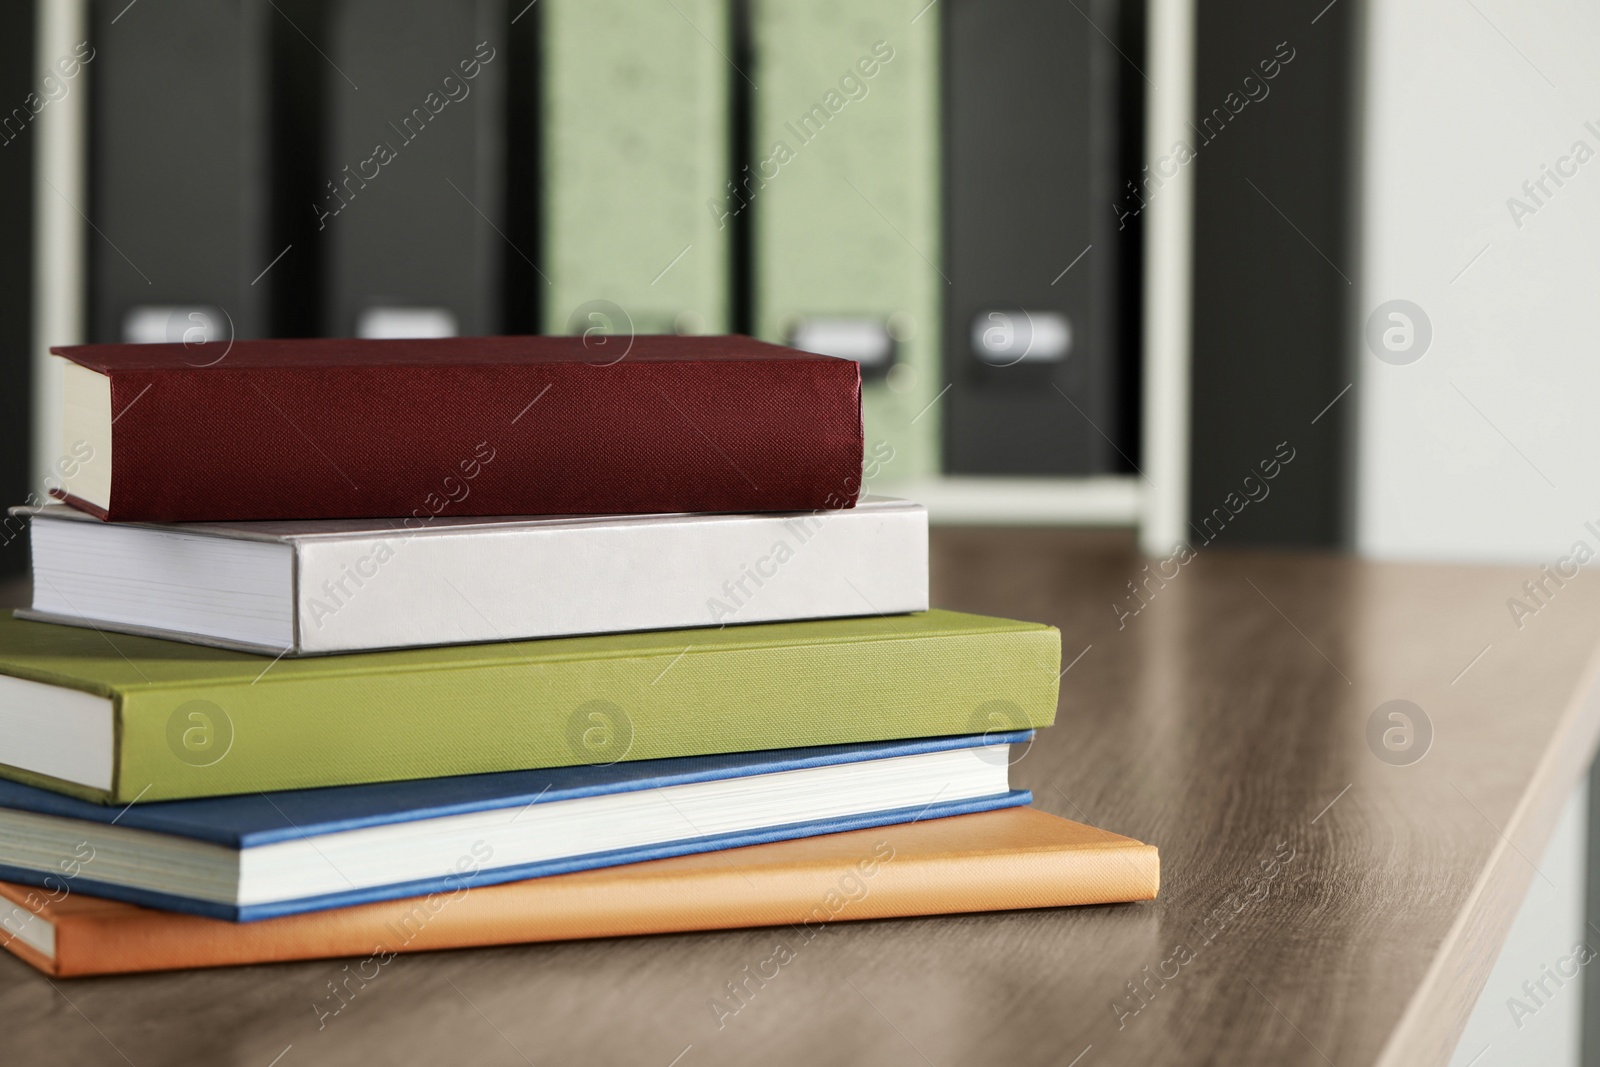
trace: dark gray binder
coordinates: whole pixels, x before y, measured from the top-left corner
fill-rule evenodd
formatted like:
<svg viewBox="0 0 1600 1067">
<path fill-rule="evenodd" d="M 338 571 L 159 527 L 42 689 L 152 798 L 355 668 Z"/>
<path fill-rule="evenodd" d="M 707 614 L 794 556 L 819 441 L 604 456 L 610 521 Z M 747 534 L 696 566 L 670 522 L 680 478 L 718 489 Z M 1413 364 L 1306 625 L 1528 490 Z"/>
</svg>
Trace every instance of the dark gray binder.
<svg viewBox="0 0 1600 1067">
<path fill-rule="evenodd" d="M 0 214 L 0 490 L 8 501 L 22 501 L 33 488 L 31 471 L 33 328 L 33 211 L 28 208 L 34 195 L 34 116 L 50 104 L 41 102 L 52 92 L 61 98 L 61 81 L 49 86 L 38 85 L 35 67 L 35 5 L 23 4 L 8 12 L 8 32 L 0 36 L 0 97 L 13 109 L 0 116 L 0 203 L 12 204 L 14 209 Z M 0 518 L 0 579 L 24 573 L 29 563 L 25 522 Z M 84 91 L 82 83 L 69 86 L 66 91 Z"/>
<path fill-rule="evenodd" d="M 73 205 L 89 218 L 89 337 L 98 343 L 140 339 L 200 342 L 267 335 L 274 278 L 266 269 L 278 250 L 270 246 L 267 19 L 277 17 L 266 0 L 174 0 L 130 5 L 124 0 L 91 0 L 88 38 L 97 51 L 85 70 L 90 90 L 89 203 Z"/>
<path fill-rule="evenodd" d="M 508 230 L 505 167 L 507 81 L 513 60 L 509 19 L 500 0 L 440 0 L 428 3 L 395 3 L 391 0 L 341 0 L 328 9 L 328 62 L 322 74 L 324 106 L 323 177 L 306 207 L 323 248 L 323 332 L 330 336 L 473 335 L 501 333 L 503 318 L 502 268 L 508 259 L 535 253 Z"/>
<path fill-rule="evenodd" d="M 1305 10 L 1270 0 L 1216 0 L 1196 7 L 1196 117 L 1191 132 L 1195 149 L 1190 513 L 1195 547 L 1220 537 L 1225 543 L 1339 547 L 1348 536 L 1354 398 L 1352 358 L 1361 339 L 1350 327 L 1357 277 L 1359 201 L 1359 97 L 1362 31 L 1359 5 L 1315 3 Z M 1224 502 L 1241 488 L 1241 478 L 1275 455 L 1281 442 L 1295 454 L 1292 472 L 1271 483 L 1271 504 L 1245 507 L 1234 516 Z"/>
<path fill-rule="evenodd" d="M 944 152 L 946 196 L 944 358 L 950 391 L 944 403 L 945 471 L 957 475 L 1081 475 L 1112 471 L 1125 465 L 1116 443 L 1127 430 L 1119 396 L 1119 363 L 1138 358 L 1120 342 L 1122 243 L 1114 212 L 1123 121 L 1119 65 L 1124 62 L 1105 35 L 1118 33 L 1118 5 L 1111 0 L 1066 5 L 1050 0 L 945 0 Z"/>
</svg>

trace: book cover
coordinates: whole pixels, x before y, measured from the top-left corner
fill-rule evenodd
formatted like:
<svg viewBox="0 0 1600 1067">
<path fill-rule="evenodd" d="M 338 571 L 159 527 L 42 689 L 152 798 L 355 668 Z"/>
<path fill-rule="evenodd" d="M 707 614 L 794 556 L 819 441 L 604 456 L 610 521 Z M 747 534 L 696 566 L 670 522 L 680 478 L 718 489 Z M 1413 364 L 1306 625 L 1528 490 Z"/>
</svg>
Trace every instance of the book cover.
<svg viewBox="0 0 1600 1067">
<path fill-rule="evenodd" d="M 418 530 L 384 519 L 149 525 L 103 523 L 64 505 L 13 510 L 32 519 L 33 601 L 22 617 L 288 656 L 584 634 L 911 612 L 928 608 L 927 514 L 918 504 L 869 496 L 850 509 L 825 512 L 544 518 L 439 518 Z"/>
<path fill-rule="evenodd" d="M 726 0 L 675 0 L 668 4 L 639 4 L 630 0 L 542 0 L 543 161 L 544 331 L 553 334 L 591 334 L 598 351 L 621 350 L 630 334 L 722 332 L 729 329 L 731 229 L 707 207 L 726 193 L 731 135 L 730 83 L 743 77 L 731 64 L 730 5 Z"/>
<path fill-rule="evenodd" d="M 182 344 L 69 346 L 51 350 L 66 360 L 62 483 L 53 494 L 106 520 L 154 522 L 385 517 L 413 526 L 443 515 L 526 515 L 815 510 L 850 507 L 859 493 L 862 455 L 858 364 L 734 337 L 634 337 L 622 353 L 596 354 L 581 337 L 239 341 L 201 366 Z"/>
<path fill-rule="evenodd" d="M 161 640 L 0 617 L 0 775 L 110 804 L 635 760 L 1036 728 L 1053 722 L 1058 694 L 1061 634 L 1045 625 L 937 610 L 914 614 L 479 644 L 296 659 L 278 659 Z"/>
<path fill-rule="evenodd" d="M 0 879 L 37 886 L 43 899 L 65 882 L 89 895 L 233 921 L 247 921 L 734 847 L 1028 804 L 1032 794 L 1009 788 L 1009 744 L 1030 741 L 1031 731 L 661 760 L 133 805 L 122 810 L 0 780 Z"/>
<path fill-rule="evenodd" d="M 71 892 L 69 884 L 56 900 L 29 900 L 30 888 L 0 882 L 0 936 L 8 950 L 47 974 L 60 977 L 181 969 L 348 956 L 361 959 L 351 972 L 371 977 L 399 952 L 748 927 L 793 927 L 786 935 L 807 941 L 829 922 L 1154 900 L 1159 890 L 1159 854 L 1154 846 L 1028 808 L 1013 808 L 635 864 L 243 924 L 159 911 Z M 325 1011 L 336 1014 L 343 1001 L 330 992 Z"/>
</svg>

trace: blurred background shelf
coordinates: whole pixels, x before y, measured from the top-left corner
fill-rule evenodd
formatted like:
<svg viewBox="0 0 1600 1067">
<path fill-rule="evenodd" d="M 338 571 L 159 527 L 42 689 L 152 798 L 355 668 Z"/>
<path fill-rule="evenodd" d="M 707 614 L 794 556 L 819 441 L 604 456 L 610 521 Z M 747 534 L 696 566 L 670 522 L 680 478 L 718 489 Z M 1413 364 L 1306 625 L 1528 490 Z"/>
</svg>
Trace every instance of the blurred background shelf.
<svg viewBox="0 0 1600 1067">
<path fill-rule="evenodd" d="M 1188 479 L 1188 173 L 1159 202 L 1129 210 L 1145 171 L 1147 115 L 1181 116 L 1190 105 L 1194 25 L 1187 7 L 1164 0 L 1092 0 L 1082 9 L 1030 0 L 702 0 L 644 10 L 622 0 L 374 2 L 370 0 L 60 1 L 33 5 L 30 41 L 11 40 L 19 95 L 44 77 L 55 96 L 8 141 L 4 178 L 31 191 L 38 208 L 29 239 L 6 248 L 7 268 L 33 279 L 31 318 L 31 357 L 6 361 L 14 396 L 34 395 L 34 425 L 10 424 L 10 484 L 43 492 L 59 450 L 51 344 L 176 340 L 224 351 L 230 338 L 596 332 L 603 334 L 740 332 L 861 362 L 868 452 L 894 456 L 891 477 L 943 522 L 1130 526 L 1159 549 L 1182 537 Z M 181 61 L 206 34 L 217 39 L 204 64 Z M 87 56 L 67 77 L 58 62 L 76 51 Z"/>
<path fill-rule="evenodd" d="M 872 487 L 872 491 L 910 498 L 926 505 L 933 523 L 959 525 L 1138 526 L 1142 518 L 1145 487 L 1138 476 L 1106 475 L 1083 478 L 1041 478 L 945 476 Z"/>
</svg>

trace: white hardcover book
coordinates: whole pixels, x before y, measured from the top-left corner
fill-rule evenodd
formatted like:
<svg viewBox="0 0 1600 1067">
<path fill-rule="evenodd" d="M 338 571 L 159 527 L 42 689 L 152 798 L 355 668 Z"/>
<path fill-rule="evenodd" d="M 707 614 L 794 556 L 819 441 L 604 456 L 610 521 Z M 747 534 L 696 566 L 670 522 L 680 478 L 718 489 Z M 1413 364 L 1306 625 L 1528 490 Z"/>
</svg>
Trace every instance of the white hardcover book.
<svg viewBox="0 0 1600 1067">
<path fill-rule="evenodd" d="M 927 514 L 921 505 L 870 495 L 849 510 L 761 514 L 680 514 L 602 517 L 439 518 L 415 529 L 385 519 L 169 524 L 104 523 L 62 504 L 12 509 L 32 518 L 33 601 L 18 617 L 188 641 L 273 655 L 302 655 L 640 630 L 669 629 L 919 611 L 928 608 Z"/>
</svg>

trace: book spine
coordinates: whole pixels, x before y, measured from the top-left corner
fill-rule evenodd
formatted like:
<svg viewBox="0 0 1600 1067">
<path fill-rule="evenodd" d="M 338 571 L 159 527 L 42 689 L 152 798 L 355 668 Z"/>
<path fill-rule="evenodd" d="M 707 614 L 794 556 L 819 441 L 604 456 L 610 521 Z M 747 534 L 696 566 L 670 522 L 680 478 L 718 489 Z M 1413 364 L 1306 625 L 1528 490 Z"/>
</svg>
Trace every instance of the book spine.
<svg viewBox="0 0 1600 1067">
<path fill-rule="evenodd" d="M 1043 629 L 902 636 L 874 640 L 695 648 L 695 631 L 685 631 L 684 646 L 554 663 L 501 658 L 448 667 L 368 668 L 330 676 L 269 669 L 255 682 L 137 686 L 119 694 L 118 770 L 110 801 L 121 803 L 414 779 L 537 768 L 893 739 L 1007 731 L 1046 726 L 1053 722 L 1058 692 L 1059 631 Z M 174 725 L 206 731 L 199 745 L 174 743 Z"/>
<path fill-rule="evenodd" d="M 337 366 L 268 370 L 211 368 L 114 371 L 111 376 L 115 465 L 108 518 L 117 522 L 386 517 L 414 531 L 441 515 L 591 514 L 678 512 L 794 511 L 850 507 L 859 491 L 862 458 L 858 367 L 843 360 L 608 361 L 603 363 Z"/>
<path fill-rule="evenodd" d="M 1159 887 L 1159 856 L 1155 847 L 1134 843 L 1118 848 L 1016 850 L 982 857 L 969 851 L 926 854 L 908 849 L 902 827 L 840 835 L 859 843 L 856 852 L 831 864 L 797 863 L 786 869 L 728 865 L 720 868 L 675 868 L 670 860 L 637 865 L 629 882 L 620 884 L 614 871 L 585 872 L 426 898 L 394 901 L 243 924 L 143 909 L 125 909 L 58 920 L 56 969 L 61 976 L 123 973 L 346 956 L 388 960 L 403 952 L 719 929 L 782 927 L 791 949 L 806 944 L 830 922 L 1101 904 L 1154 899 Z M 870 892 L 841 906 L 840 878 L 870 886 Z M 45 961 L 14 943 L 6 946 L 41 970 Z M 328 1009 L 341 1006 L 330 993 Z"/>
<path fill-rule="evenodd" d="M 454 529 L 299 543 L 299 596 L 296 605 L 300 651 L 312 654 L 387 648 L 912 612 L 928 608 L 927 514 L 923 509 L 866 507 L 836 512 L 721 517 L 697 521 L 644 521 L 605 527 L 530 527 L 490 530 Z M 601 573 L 591 565 L 599 551 L 612 563 Z"/>
</svg>

